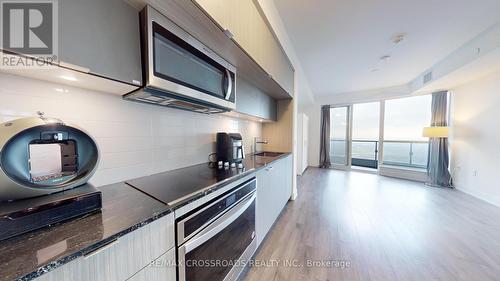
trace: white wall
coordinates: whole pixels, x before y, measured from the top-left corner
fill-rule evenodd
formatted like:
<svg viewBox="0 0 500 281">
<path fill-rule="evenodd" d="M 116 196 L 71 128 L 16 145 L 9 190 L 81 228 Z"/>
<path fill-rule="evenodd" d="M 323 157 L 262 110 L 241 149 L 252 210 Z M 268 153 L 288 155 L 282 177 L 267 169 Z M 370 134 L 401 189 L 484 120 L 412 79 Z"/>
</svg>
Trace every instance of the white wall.
<svg viewBox="0 0 500 281">
<path fill-rule="evenodd" d="M 220 115 L 208 115 L 126 101 L 119 96 L 70 87 L 0 73 L 0 123 L 22 117 L 35 115 L 36 111 L 43 111 L 49 117 L 59 118 L 66 122 L 75 124 L 86 130 L 97 140 L 101 154 L 101 160 L 98 170 L 90 182 L 98 186 L 196 164 L 208 162 L 208 154 L 215 151 L 215 133 L 219 131 L 238 132 L 242 134 L 247 152 L 249 152 L 254 137 L 260 137 L 262 129 L 260 123 L 236 119 Z"/>
<path fill-rule="evenodd" d="M 496 72 L 485 77 L 452 89 L 452 136 L 451 140 L 452 154 L 452 171 L 455 185 L 458 189 L 489 202 L 500 206 L 500 132 L 499 122 L 500 118 L 500 72 Z"/>
</svg>

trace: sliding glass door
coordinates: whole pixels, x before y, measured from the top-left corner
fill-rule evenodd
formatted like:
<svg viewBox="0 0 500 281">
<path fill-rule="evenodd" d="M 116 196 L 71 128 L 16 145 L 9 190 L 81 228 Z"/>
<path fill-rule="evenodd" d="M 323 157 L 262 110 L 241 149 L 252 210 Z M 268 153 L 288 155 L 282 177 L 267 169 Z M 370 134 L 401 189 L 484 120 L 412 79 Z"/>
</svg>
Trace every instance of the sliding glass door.
<svg viewBox="0 0 500 281">
<path fill-rule="evenodd" d="M 378 168 L 379 160 L 380 127 L 380 102 L 372 102 L 370 103 L 353 104 L 352 109 L 352 135 L 351 166 L 358 167 L 376 169 Z"/>
<path fill-rule="evenodd" d="M 332 107 L 330 111 L 330 160 L 333 168 L 345 169 L 349 167 L 349 149 L 350 145 L 349 141 L 350 129 L 350 106 L 344 106 L 340 107 Z"/>
</svg>

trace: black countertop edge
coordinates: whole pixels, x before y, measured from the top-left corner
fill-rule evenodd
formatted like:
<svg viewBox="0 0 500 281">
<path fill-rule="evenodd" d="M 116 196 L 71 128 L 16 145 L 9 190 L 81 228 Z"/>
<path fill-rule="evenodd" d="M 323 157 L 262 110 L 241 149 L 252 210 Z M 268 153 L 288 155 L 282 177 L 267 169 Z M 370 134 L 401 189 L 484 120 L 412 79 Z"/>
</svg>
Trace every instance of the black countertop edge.
<svg viewBox="0 0 500 281">
<path fill-rule="evenodd" d="M 172 212 L 174 209 L 168 209 L 149 218 L 131 226 L 128 228 L 102 240 L 96 243 L 81 249 L 73 253 L 58 259 L 38 268 L 34 271 L 25 275 L 15 280 L 19 281 L 27 281 L 32 280 L 38 277 L 70 262 L 76 259 L 94 251 L 107 244 L 111 243 L 121 237 L 146 225 Z"/>
<path fill-rule="evenodd" d="M 186 196 L 186 198 L 172 205 L 166 210 L 127 228 L 98 242 L 81 249 L 80 250 L 44 265 L 29 273 L 17 279 L 19 281 L 25 281 L 32 280 L 61 266 L 62 266 L 99 248 L 109 243 L 158 219 L 168 214 L 217 190 L 237 180 L 245 177 L 260 170 L 273 163 L 292 154 L 288 152 L 275 157 L 267 157 L 273 159 L 261 165 L 245 171 L 242 173 L 226 179 L 207 187 L 203 188 L 196 192 Z M 249 155 L 246 157 L 256 157 L 253 155 Z M 128 184 L 127 185 L 133 188 L 134 187 Z"/>
</svg>

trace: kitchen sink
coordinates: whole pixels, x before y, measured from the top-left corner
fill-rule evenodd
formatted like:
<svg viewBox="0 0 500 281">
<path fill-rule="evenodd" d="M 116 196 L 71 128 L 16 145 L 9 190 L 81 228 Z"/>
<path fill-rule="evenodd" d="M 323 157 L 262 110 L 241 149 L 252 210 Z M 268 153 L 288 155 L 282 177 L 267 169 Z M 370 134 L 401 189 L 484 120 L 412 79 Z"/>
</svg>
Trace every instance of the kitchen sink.
<svg viewBox="0 0 500 281">
<path fill-rule="evenodd" d="M 284 154 L 285 153 L 275 152 L 260 152 L 253 155 L 257 156 L 272 157 L 277 157 Z"/>
</svg>

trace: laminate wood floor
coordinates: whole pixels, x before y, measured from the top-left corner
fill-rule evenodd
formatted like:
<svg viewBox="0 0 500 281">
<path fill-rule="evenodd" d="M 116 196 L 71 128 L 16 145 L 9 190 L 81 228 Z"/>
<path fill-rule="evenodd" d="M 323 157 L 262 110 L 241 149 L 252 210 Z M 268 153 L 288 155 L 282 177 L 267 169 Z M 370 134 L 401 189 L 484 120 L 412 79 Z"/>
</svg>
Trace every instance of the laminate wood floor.
<svg viewBox="0 0 500 281">
<path fill-rule="evenodd" d="M 442 280 L 465 281 L 488 280 L 500 280 L 500 209 L 456 190 L 432 188 L 419 183 L 358 172 L 348 172 L 310 168 L 298 179 L 299 196 L 297 200 L 289 203 L 262 245 L 256 257 L 258 264 L 250 268 L 245 277 L 245 281 L 290 280 L 359 280 L 382 281 L 399 280 L 403 281 Z M 315 261 L 337 261 L 330 264 L 311 264 Z"/>
</svg>

